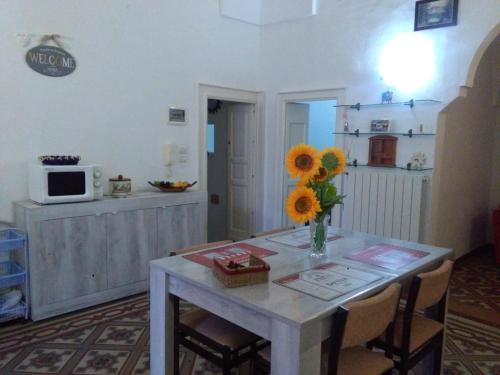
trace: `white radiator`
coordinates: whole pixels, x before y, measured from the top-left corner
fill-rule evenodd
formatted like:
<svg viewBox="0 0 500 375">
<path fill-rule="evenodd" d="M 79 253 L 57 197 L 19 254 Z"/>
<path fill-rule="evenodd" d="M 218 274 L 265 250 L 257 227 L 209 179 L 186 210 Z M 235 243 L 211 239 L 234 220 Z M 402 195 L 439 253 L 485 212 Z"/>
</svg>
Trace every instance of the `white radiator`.
<svg viewBox="0 0 500 375">
<path fill-rule="evenodd" d="M 364 232 L 399 239 L 417 242 L 421 241 L 421 223 L 423 215 L 424 201 L 423 196 L 425 185 L 430 177 L 421 174 L 415 175 L 403 172 L 398 174 L 392 171 L 386 173 L 378 171 L 356 170 L 349 168 L 348 174 L 344 176 L 343 187 L 343 194 L 347 195 L 344 201 L 341 225 L 345 229 Z"/>
</svg>

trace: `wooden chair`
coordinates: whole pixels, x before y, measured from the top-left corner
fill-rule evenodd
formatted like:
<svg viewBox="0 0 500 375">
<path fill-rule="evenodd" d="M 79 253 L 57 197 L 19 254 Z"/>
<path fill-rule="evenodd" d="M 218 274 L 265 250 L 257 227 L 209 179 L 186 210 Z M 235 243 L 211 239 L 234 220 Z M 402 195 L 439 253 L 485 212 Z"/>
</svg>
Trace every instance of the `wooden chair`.
<svg viewBox="0 0 500 375">
<path fill-rule="evenodd" d="M 394 353 L 400 358 L 395 361 L 396 367 L 401 375 L 407 375 L 411 369 L 429 353 L 434 351 L 434 362 L 433 375 L 441 375 L 441 369 L 447 294 L 454 262 L 447 260 L 436 270 L 415 276 L 410 285 L 405 307 L 398 312 L 395 324 Z M 422 312 L 430 308 L 436 309 L 437 316 L 435 320 L 423 316 Z M 374 346 L 384 349 L 387 345 L 383 337 L 374 342 Z"/>
<path fill-rule="evenodd" d="M 180 299 L 174 295 L 174 374 L 179 375 L 179 353 L 180 345 L 183 345 L 212 363 L 221 367 L 223 375 L 230 375 L 232 368 L 237 367 L 246 361 L 254 358 L 259 350 L 268 345 L 262 338 L 203 309 L 197 308 L 181 314 L 180 309 Z M 180 255 L 199 250 L 217 247 L 233 243 L 228 240 L 198 245 L 170 252 L 171 256 Z"/>
<path fill-rule="evenodd" d="M 251 238 L 256 238 L 270 235 L 274 234 L 291 230 L 295 229 L 294 225 L 289 227 L 276 228 L 268 231 L 267 231 L 256 233 L 256 234 L 251 236 Z"/>
<path fill-rule="evenodd" d="M 399 284 L 392 284 L 377 296 L 360 301 L 350 303 L 337 309 L 333 315 L 331 333 L 330 338 L 322 344 L 322 356 L 321 375 L 389 375 L 394 366 L 392 348 L 391 344 L 394 333 L 394 323 L 400 296 L 401 288 Z M 257 374 L 269 373 L 272 346 L 259 352 L 255 368 Z M 384 333 L 388 344 L 385 353 L 371 351 L 363 345 Z"/>
</svg>

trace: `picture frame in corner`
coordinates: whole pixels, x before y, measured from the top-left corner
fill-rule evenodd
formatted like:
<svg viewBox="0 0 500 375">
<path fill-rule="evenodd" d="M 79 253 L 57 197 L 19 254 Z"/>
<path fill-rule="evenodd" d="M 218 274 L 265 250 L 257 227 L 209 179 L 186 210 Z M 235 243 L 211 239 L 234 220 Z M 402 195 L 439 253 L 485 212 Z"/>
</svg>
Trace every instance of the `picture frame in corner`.
<svg viewBox="0 0 500 375">
<path fill-rule="evenodd" d="M 176 107 L 170 107 L 169 110 L 168 120 L 168 124 L 171 125 L 183 126 L 187 124 L 187 110 L 186 108 Z"/>
<path fill-rule="evenodd" d="M 414 31 L 453 26 L 457 25 L 458 17 L 458 0 L 420 0 L 416 2 L 415 9 L 415 16 Z"/>
</svg>

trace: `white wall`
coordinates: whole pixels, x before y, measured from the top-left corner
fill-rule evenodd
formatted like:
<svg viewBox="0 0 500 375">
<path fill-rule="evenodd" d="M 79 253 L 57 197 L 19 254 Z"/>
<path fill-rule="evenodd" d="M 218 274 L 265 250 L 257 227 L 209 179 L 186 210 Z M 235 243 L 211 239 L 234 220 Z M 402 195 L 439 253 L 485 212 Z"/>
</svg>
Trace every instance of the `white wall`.
<svg viewBox="0 0 500 375">
<path fill-rule="evenodd" d="M 261 7 L 261 24 L 265 25 L 275 23 L 297 19 L 312 16 L 314 9 L 314 5 L 318 0 L 263 0 Z"/>
<path fill-rule="evenodd" d="M 495 48 L 496 52 L 496 56 L 494 58 L 495 63 L 493 63 L 492 71 L 493 99 L 496 105 L 496 124 L 494 132 L 493 149 L 491 160 L 491 171 L 490 196 L 490 212 L 500 206 L 500 37 L 498 37 L 494 45 L 489 48 Z"/>
<path fill-rule="evenodd" d="M 265 91 L 265 159 L 262 208 L 266 228 L 278 224 L 280 199 L 277 195 L 283 160 L 277 137 L 277 92 L 346 87 L 346 102 L 379 101 L 380 93 L 387 89 L 377 69 L 378 57 L 385 43 L 399 33 L 413 30 L 414 0 L 394 0 L 320 1 L 317 16 L 260 27 L 220 17 L 218 0 L 151 0 L 147 3 L 130 0 L 44 0 L 0 0 L 0 131 L 0 220 L 11 220 L 11 201 L 27 198 L 26 166 L 38 155 L 46 153 L 79 153 L 87 162 L 104 164 L 105 178 L 121 173 L 133 178 L 134 189 L 145 188 L 147 180 L 162 178 L 165 171 L 161 163 L 161 145 L 167 141 L 189 145 L 189 163 L 174 167 L 175 178 L 193 180 L 198 177 L 197 82 Z M 354 126 L 366 127 L 373 117 L 391 116 L 405 130 L 412 124 L 423 123 L 428 131 L 435 129 L 438 110 L 457 96 L 459 86 L 464 84 L 469 62 L 482 40 L 500 19 L 500 2 L 496 0 L 461 0 L 458 26 L 418 32 L 432 39 L 437 54 L 435 79 L 424 89 L 410 95 L 394 92 L 397 99 L 429 97 L 442 100 L 443 104 L 412 112 L 404 108 L 387 113 L 349 112 Z M 24 62 L 25 49 L 16 38 L 18 32 L 41 34 L 58 33 L 64 36 L 68 51 L 77 59 L 78 68 L 73 74 L 64 78 L 44 77 L 29 69 Z M 188 108 L 189 124 L 185 127 L 168 127 L 166 121 L 169 104 Z M 426 149 L 432 159 L 432 146 L 417 143 L 423 141 L 412 141 L 415 150 Z M 407 159 L 410 148 L 401 147 L 400 161 Z M 367 150 L 360 142 L 360 153 Z"/>
<path fill-rule="evenodd" d="M 400 33 L 413 31 L 415 1 L 405 0 L 361 0 L 356 1 L 320 1 L 317 16 L 292 22 L 266 26 L 261 31 L 260 87 L 266 91 L 266 124 L 275 124 L 277 120 L 277 92 L 334 88 L 346 88 L 346 102 L 378 102 L 382 92 L 388 89 L 381 79 L 378 69 L 378 59 L 385 44 Z M 353 128 L 368 129 L 370 119 L 392 117 L 397 130 L 405 131 L 423 122 L 426 131 L 435 131 L 437 113 L 449 102 L 457 96 L 459 87 L 465 83 L 469 63 L 478 47 L 489 31 L 497 24 L 500 17 L 500 3 L 496 0 L 465 0 L 460 2 L 459 26 L 418 32 L 430 39 L 434 45 L 435 57 L 434 79 L 426 86 L 416 92 L 405 93 L 395 90 L 393 99 L 430 98 L 441 100 L 444 104 L 419 107 L 413 112 L 404 107 L 384 112 L 380 111 L 349 112 Z M 265 160 L 274 160 L 274 164 L 266 169 L 264 207 L 275 207 L 274 216 L 269 208 L 265 214 L 266 227 L 278 226 L 281 201 L 278 187 L 283 161 L 283 150 L 280 150 L 276 126 L 267 126 Z M 412 151 L 425 151 L 432 163 L 434 144 L 432 140 L 404 139 L 399 142 L 398 163 L 405 164 Z M 367 153 L 367 141 L 360 141 L 359 155 Z"/>
<path fill-rule="evenodd" d="M 257 25 L 261 24 L 262 6 L 262 0 L 219 0 L 220 6 L 220 11 L 221 15 Z"/>
<path fill-rule="evenodd" d="M 496 120 L 496 127 L 494 133 L 494 140 L 492 156 L 491 161 L 491 165 L 492 173 L 490 187 L 490 212 L 500 206 L 500 105 L 497 109 Z"/>
<path fill-rule="evenodd" d="M 249 89 L 255 89 L 259 52 L 259 31 L 255 26 L 220 17 L 217 0 L 151 0 L 146 3 L 132 0 L 44 0 L 0 0 L 0 7 L 0 199 L 0 220 L 11 220 L 11 201 L 27 198 L 27 166 L 41 154 L 81 154 L 85 162 L 103 164 L 106 185 L 108 177 L 121 173 L 132 178 L 134 190 L 145 188 L 148 180 L 165 178 L 161 154 L 163 143 L 172 142 L 189 146 L 189 163 L 174 167 L 174 178 L 192 181 L 198 178 L 198 132 L 197 83 L 202 82 Z M 15 35 L 20 32 L 37 34 L 58 33 L 77 62 L 76 72 L 64 78 L 45 77 L 28 68 L 23 58 L 28 48 L 21 46 Z M 189 123 L 186 127 L 166 126 L 169 105 L 187 107 Z"/>
<path fill-rule="evenodd" d="M 264 25 L 288 21 L 311 16 L 314 14 L 316 4 L 318 0 L 220 0 L 220 13 L 224 16 L 236 19 L 257 25 Z"/>
<path fill-rule="evenodd" d="M 499 42 L 488 50 L 478 68 L 473 88 L 467 90 L 467 95 L 456 99 L 446 108 L 440 116 L 436 165 L 433 176 L 435 189 L 433 190 L 430 226 L 430 242 L 438 246 L 453 248 L 457 258 L 488 243 L 491 238 L 491 209 L 493 181 L 498 187 L 500 183 L 499 173 L 493 169 L 499 164 L 493 158 L 499 154 L 494 148 L 497 114 L 497 109 L 493 105 L 493 66 L 500 63 L 500 54 L 496 53 L 500 44 Z"/>
</svg>

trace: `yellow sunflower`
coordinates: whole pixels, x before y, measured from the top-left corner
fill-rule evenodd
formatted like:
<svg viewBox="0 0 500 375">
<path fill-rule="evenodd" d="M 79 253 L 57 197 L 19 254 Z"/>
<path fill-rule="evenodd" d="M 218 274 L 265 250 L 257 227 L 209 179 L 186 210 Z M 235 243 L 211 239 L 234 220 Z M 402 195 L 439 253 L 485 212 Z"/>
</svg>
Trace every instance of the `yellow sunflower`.
<svg viewBox="0 0 500 375">
<path fill-rule="evenodd" d="M 327 169 L 323 167 L 320 167 L 317 174 L 314 177 L 314 181 L 319 183 L 327 181 L 329 176 L 328 173 Z"/>
<path fill-rule="evenodd" d="M 321 161 L 325 155 L 332 155 L 333 157 L 334 165 L 335 165 L 330 171 L 335 175 L 337 175 L 341 173 L 345 170 L 346 162 L 346 158 L 344 152 L 338 147 L 328 147 L 321 151 L 320 156 Z"/>
<path fill-rule="evenodd" d="M 286 202 L 286 206 L 287 212 L 290 218 L 295 221 L 301 223 L 314 219 L 317 213 L 321 211 L 320 203 L 318 201 L 315 193 L 313 189 L 305 187 L 298 187 L 290 193 L 288 197 Z"/>
<path fill-rule="evenodd" d="M 288 153 L 285 162 L 288 172 L 292 178 L 299 178 L 302 180 L 308 180 L 317 174 L 318 170 L 321 165 L 321 161 L 316 148 L 305 144 L 300 144 L 291 148 Z"/>
<path fill-rule="evenodd" d="M 299 180 L 298 180 L 296 184 L 296 187 L 308 187 L 309 180 L 303 179 Z"/>
</svg>

